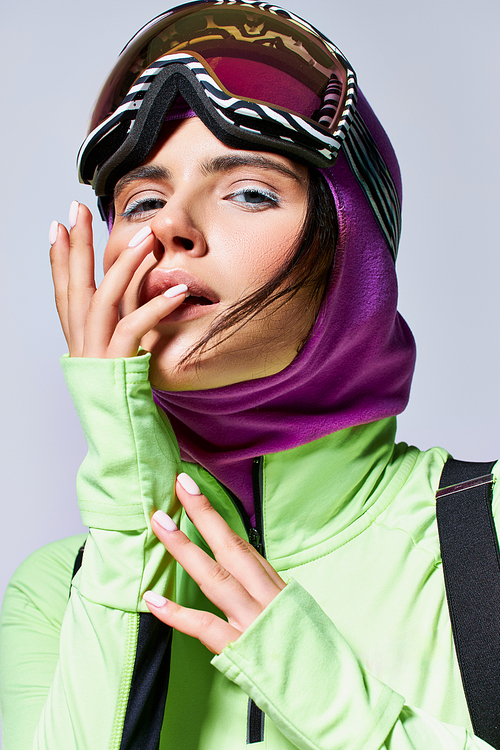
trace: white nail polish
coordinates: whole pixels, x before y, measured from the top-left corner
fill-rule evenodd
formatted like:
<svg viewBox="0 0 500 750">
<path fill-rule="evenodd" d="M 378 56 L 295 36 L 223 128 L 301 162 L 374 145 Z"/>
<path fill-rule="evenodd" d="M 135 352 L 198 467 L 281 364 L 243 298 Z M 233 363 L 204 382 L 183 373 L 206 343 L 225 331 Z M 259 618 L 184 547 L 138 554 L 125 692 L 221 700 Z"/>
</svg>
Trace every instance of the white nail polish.
<svg viewBox="0 0 500 750">
<path fill-rule="evenodd" d="M 77 201 L 73 201 L 70 206 L 69 215 L 69 226 L 71 230 L 76 224 L 77 222 L 79 208 L 79 204 Z"/>
<path fill-rule="evenodd" d="M 176 531 L 177 527 L 175 523 L 170 516 L 168 516 L 163 510 L 158 510 L 153 514 L 153 518 L 161 527 L 167 531 Z"/>
<path fill-rule="evenodd" d="M 186 284 L 179 284 L 173 287 L 172 287 L 162 294 L 164 296 L 169 298 L 177 296 L 183 293 L 187 292 L 188 288 Z"/>
<path fill-rule="evenodd" d="M 50 226 L 49 233 L 49 241 L 51 246 L 56 242 L 58 234 L 58 229 L 59 225 L 57 221 L 53 221 Z"/>
<path fill-rule="evenodd" d="M 161 607 L 165 605 L 167 601 L 167 599 L 159 594 L 155 592 L 151 591 L 146 591 L 143 595 L 143 599 L 147 602 L 151 604 L 156 607 Z"/>
<path fill-rule="evenodd" d="M 199 488 L 195 481 L 186 473 L 180 473 L 177 477 L 177 479 L 181 485 L 189 494 L 194 495 L 200 495 L 201 493 Z"/>
<path fill-rule="evenodd" d="M 138 246 L 144 239 L 150 235 L 152 231 L 149 226 L 145 226 L 135 234 L 129 242 L 128 247 L 133 248 Z"/>
</svg>

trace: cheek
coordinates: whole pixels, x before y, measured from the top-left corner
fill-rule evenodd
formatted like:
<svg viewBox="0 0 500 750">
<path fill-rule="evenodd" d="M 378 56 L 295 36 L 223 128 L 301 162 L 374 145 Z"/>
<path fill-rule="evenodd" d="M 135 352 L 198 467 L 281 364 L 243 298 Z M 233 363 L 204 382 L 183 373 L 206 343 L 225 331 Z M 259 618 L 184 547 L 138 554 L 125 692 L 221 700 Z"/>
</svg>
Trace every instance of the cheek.
<svg viewBox="0 0 500 750">
<path fill-rule="evenodd" d="M 266 283 L 289 259 L 301 227 L 300 223 L 296 226 L 289 221 L 276 223 L 276 225 L 269 228 L 265 228 L 259 233 L 253 236 L 251 240 L 251 250 L 247 264 L 250 272 L 255 274 L 260 283 Z"/>
<path fill-rule="evenodd" d="M 288 214 L 279 216 L 275 212 L 273 216 L 255 216 L 256 221 L 246 221 L 242 227 L 241 221 L 229 224 L 227 220 L 211 226 L 211 240 L 209 246 L 219 249 L 224 258 L 223 264 L 226 271 L 235 274 L 245 285 L 252 281 L 263 283 L 272 276 L 288 257 L 290 249 L 293 247 L 302 227 L 302 220 Z"/>
</svg>

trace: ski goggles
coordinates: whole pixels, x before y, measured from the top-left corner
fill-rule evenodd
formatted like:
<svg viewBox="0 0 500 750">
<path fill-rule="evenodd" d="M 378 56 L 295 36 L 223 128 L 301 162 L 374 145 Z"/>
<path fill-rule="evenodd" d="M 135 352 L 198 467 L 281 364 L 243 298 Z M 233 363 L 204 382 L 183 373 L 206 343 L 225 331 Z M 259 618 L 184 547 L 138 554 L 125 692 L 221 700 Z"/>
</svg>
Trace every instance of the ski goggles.
<svg viewBox="0 0 500 750">
<path fill-rule="evenodd" d="M 92 185 L 98 196 L 110 196 L 119 178 L 144 161 L 156 140 L 166 115 L 180 96 L 220 141 L 231 147 L 277 152 L 313 167 L 325 168 L 333 164 L 354 118 L 357 90 L 355 73 L 342 53 L 316 29 L 292 13 L 260 1 L 220 0 L 202 0 L 177 7 L 155 18 L 135 35 L 122 52 L 97 101 L 90 124 L 90 131 L 78 154 L 79 181 Z"/>
</svg>

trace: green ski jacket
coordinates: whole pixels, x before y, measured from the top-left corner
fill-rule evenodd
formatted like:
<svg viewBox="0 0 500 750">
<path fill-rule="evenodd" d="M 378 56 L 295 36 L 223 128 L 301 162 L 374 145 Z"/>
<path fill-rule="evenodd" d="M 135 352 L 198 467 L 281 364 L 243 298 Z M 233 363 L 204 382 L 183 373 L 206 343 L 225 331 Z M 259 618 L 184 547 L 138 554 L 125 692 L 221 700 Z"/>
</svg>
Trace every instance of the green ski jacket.
<svg viewBox="0 0 500 750">
<path fill-rule="evenodd" d="M 448 454 L 439 447 L 425 452 L 394 442 L 395 418 L 350 428 L 302 446 L 261 458 L 257 531 L 250 529 L 233 498 L 200 466 L 181 463 L 175 438 L 167 419 L 154 405 L 148 378 L 149 354 L 125 360 L 63 359 L 65 374 L 90 448 L 78 475 L 78 500 L 89 534 L 53 543 L 33 554 L 14 575 L 4 602 L 1 627 L 0 673 L 4 750 L 244 750 L 250 746 L 258 750 L 484 750 L 490 746 L 473 736 L 456 658 L 445 596 L 435 515 L 435 492 Z M 255 541 L 288 585 L 239 639 L 215 657 L 198 641 L 170 629 L 150 614 L 141 598 L 149 588 L 186 606 L 217 611 L 192 580 L 167 554 L 150 529 L 150 517 L 157 508 L 167 511 L 196 544 L 208 548 L 173 496 L 175 474 L 184 469 L 236 532 Z M 75 558 L 84 540 L 83 563 L 71 582 Z M 498 517 L 499 492 L 494 490 L 494 511 Z"/>
</svg>

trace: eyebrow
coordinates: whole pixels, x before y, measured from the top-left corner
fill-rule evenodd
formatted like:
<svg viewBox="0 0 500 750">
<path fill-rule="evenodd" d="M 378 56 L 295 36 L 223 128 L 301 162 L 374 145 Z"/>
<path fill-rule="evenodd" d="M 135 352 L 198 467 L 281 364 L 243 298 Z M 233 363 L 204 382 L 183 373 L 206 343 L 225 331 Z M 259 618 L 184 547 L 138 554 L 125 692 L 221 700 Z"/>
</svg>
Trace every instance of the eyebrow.
<svg viewBox="0 0 500 750">
<path fill-rule="evenodd" d="M 171 179 L 172 175 L 171 171 L 164 167 L 156 165 L 145 165 L 132 170 L 119 180 L 115 186 L 113 196 L 115 201 L 119 196 L 120 194 L 129 184 L 139 180 L 147 179 L 161 181 L 167 181 Z"/>
<path fill-rule="evenodd" d="M 301 176 L 290 168 L 272 159 L 262 155 L 252 154 L 236 154 L 217 157 L 207 162 L 201 163 L 201 169 L 202 173 L 208 175 L 231 171 L 233 169 L 246 166 L 279 172 L 280 173 L 297 181 L 302 184 L 303 180 Z"/>
<path fill-rule="evenodd" d="M 301 176 L 290 168 L 266 156 L 254 154 L 242 155 L 237 154 L 216 157 L 206 162 L 201 162 L 200 169 L 203 175 L 210 175 L 227 172 L 234 169 L 247 166 L 277 172 L 295 180 L 302 184 L 303 180 Z M 169 181 L 172 177 L 172 173 L 168 168 L 153 164 L 139 167 L 132 170 L 119 180 L 114 189 L 114 201 L 118 198 L 121 192 L 130 184 L 136 181 L 147 179 L 161 181 Z"/>
</svg>

